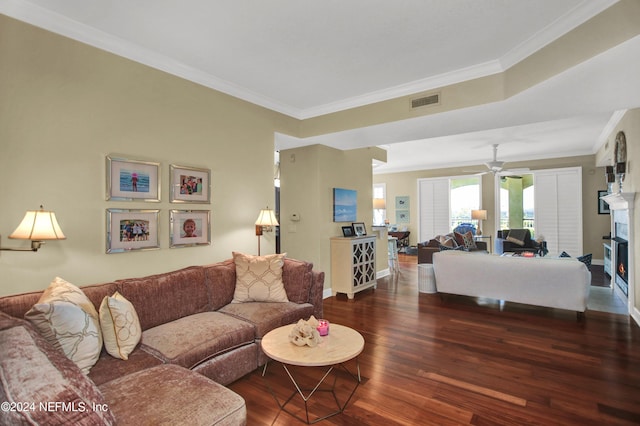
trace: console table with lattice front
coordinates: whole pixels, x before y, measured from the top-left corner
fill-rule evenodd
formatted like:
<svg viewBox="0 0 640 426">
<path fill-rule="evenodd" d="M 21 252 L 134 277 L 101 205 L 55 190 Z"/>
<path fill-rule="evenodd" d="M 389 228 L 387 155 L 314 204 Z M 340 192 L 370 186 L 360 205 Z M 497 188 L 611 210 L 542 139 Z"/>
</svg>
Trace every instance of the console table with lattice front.
<svg viewBox="0 0 640 426">
<path fill-rule="evenodd" d="M 337 237 L 331 238 L 331 280 L 332 292 L 334 296 L 338 293 L 346 293 L 349 299 L 353 299 L 355 293 L 376 286 L 376 236 L 363 236 L 361 237 Z"/>
</svg>

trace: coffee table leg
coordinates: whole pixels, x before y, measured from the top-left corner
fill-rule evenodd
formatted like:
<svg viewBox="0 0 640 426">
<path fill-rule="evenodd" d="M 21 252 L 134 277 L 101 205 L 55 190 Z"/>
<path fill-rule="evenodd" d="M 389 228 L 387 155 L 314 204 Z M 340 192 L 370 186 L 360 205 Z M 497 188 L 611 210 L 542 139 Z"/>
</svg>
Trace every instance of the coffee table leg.
<svg viewBox="0 0 640 426">
<path fill-rule="evenodd" d="M 333 383 L 330 389 L 318 389 L 334 369 L 336 365 L 329 366 L 317 384 L 311 389 L 302 389 L 286 364 L 281 363 L 290 380 L 294 384 L 295 390 L 282 404 L 267 380 L 267 384 L 269 391 L 276 401 L 281 411 L 284 411 L 299 420 L 308 424 L 313 424 L 343 412 L 349 402 L 355 393 L 361 381 L 359 361 L 356 357 L 356 374 L 352 373 L 344 364 L 338 364 L 349 376 L 355 380 L 355 386 L 342 406 L 339 403 L 335 390 L 337 380 L 337 376 L 334 377 Z M 331 392 L 339 410 L 313 420 L 312 422 L 309 418 L 308 400 L 318 391 Z M 286 407 L 289 402 L 294 398 L 296 394 L 300 395 L 304 403 L 305 409 L 305 419 L 290 411 Z M 265 376 L 269 362 L 268 360 L 263 369 L 262 377 Z M 305 391 L 309 392 L 306 395 Z"/>
</svg>

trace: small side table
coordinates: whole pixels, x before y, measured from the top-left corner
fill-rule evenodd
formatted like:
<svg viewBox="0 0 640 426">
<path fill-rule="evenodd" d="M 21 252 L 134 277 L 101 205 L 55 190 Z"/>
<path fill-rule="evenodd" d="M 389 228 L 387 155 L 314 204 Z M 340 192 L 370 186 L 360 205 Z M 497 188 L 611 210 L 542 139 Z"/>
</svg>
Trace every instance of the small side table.
<svg viewBox="0 0 640 426">
<path fill-rule="evenodd" d="M 420 293 L 428 293 L 432 294 L 437 292 L 434 272 L 432 264 L 425 263 L 423 264 L 418 264 L 418 288 Z"/>
<path fill-rule="evenodd" d="M 264 365 L 262 375 L 264 379 L 271 360 L 280 362 L 295 389 L 287 399 L 282 402 L 277 396 L 269 383 L 268 388 L 280 408 L 279 414 L 284 411 L 304 423 L 312 424 L 343 412 L 361 382 L 360 368 L 357 356 L 364 350 L 364 337 L 354 329 L 331 322 L 329 334 L 321 338 L 321 342 L 315 347 L 297 346 L 289 341 L 288 336 L 295 324 L 285 325 L 268 332 L 261 341 L 261 346 L 264 353 L 271 359 Z M 309 410 L 309 401 L 317 392 L 327 392 L 332 394 L 336 406 L 336 410 L 311 420 Z M 322 376 L 314 387 L 303 388 L 295 376 L 291 366 L 306 367 L 319 367 L 324 371 Z M 343 377 L 353 381 L 353 389 L 341 405 L 336 394 L 338 376 L 337 369 L 340 369 Z M 295 410 L 290 410 L 286 407 L 297 395 L 303 400 L 305 417 L 299 416 Z M 356 368 L 355 372 L 348 370 L 345 364 L 355 358 Z M 347 383 L 341 384 L 340 389 L 347 391 Z M 328 388 L 324 387 L 325 380 L 330 384 Z M 329 377 L 333 371 L 334 375 L 333 381 Z"/>
</svg>

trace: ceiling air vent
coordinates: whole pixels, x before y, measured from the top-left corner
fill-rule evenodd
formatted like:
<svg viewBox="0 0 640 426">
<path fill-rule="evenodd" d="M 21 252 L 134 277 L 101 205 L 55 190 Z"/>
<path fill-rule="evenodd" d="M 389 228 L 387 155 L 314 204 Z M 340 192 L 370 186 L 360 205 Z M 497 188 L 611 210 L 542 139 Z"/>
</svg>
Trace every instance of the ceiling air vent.
<svg viewBox="0 0 640 426">
<path fill-rule="evenodd" d="M 427 106 L 436 105 L 440 105 L 440 93 L 432 94 L 418 97 L 411 100 L 411 109 L 419 108 Z"/>
</svg>

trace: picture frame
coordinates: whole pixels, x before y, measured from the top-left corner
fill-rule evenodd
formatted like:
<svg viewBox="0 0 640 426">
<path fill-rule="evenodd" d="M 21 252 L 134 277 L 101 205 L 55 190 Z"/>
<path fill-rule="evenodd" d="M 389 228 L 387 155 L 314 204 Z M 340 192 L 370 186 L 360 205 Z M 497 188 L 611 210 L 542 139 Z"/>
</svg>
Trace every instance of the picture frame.
<svg viewBox="0 0 640 426">
<path fill-rule="evenodd" d="M 109 155 L 106 158 L 106 200 L 119 201 L 135 201 L 156 202 L 160 202 L 160 163 L 116 157 Z"/>
<path fill-rule="evenodd" d="M 607 190 L 598 190 L 598 214 L 610 214 L 610 209 L 609 204 L 605 201 L 600 198 L 609 194 Z"/>
<path fill-rule="evenodd" d="M 210 170 L 205 168 L 182 166 L 170 164 L 170 203 L 210 203 L 210 194 L 211 190 L 210 175 Z"/>
<path fill-rule="evenodd" d="M 106 209 L 106 253 L 119 253 L 140 250 L 151 250 L 160 248 L 159 244 L 158 231 L 159 210 L 113 209 Z"/>
<path fill-rule="evenodd" d="M 395 199 L 395 209 L 398 210 L 409 210 L 410 208 L 410 197 L 408 196 L 396 196 Z"/>
<path fill-rule="evenodd" d="M 357 190 L 352 190 L 340 188 L 333 188 L 333 222 L 352 222 L 356 220 L 357 216 Z"/>
<path fill-rule="evenodd" d="M 367 236 L 365 224 L 362 222 L 353 222 L 352 225 L 354 232 L 356 236 Z"/>
<path fill-rule="evenodd" d="M 396 223 L 410 223 L 410 211 L 408 210 L 396 210 Z"/>
<path fill-rule="evenodd" d="M 198 246 L 211 245 L 211 233 L 210 210 L 170 210 L 170 248 L 177 248 Z"/>
<path fill-rule="evenodd" d="M 343 237 L 353 237 L 356 235 L 352 226 L 342 226 L 342 229 Z"/>
</svg>

